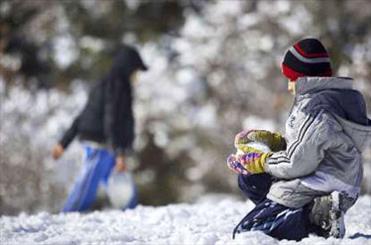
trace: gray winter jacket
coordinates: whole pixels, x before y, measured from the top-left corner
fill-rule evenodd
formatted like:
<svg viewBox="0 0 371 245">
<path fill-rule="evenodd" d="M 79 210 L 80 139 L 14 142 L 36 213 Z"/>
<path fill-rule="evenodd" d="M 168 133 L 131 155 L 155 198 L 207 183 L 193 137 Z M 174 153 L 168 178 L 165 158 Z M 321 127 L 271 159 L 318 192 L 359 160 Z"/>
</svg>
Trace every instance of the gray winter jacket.
<svg viewBox="0 0 371 245">
<path fill-rule="evenodd" d="M 281 180 L 272 185 L 267 197 L 272 200 L 289 207 L 297 208 L 309 203 L 313 198 L 336 190 L 345 192 L 355 200 L 359 194 L 363 174 L 362 159 L 362 150 L 366 142 L 371 136 L 371 122 L 367 117 L 366 106 L 362 95 L 352 88 L 353 80 L 348 78 L 326 77 L 304 77 L 298 79 L 296 85 L 297 94 L 289 117 L 286 123 L 286 138 L 288 145 L 287 150 L 275 153 L 266 161 L 265 171 Z"/>
</svg>

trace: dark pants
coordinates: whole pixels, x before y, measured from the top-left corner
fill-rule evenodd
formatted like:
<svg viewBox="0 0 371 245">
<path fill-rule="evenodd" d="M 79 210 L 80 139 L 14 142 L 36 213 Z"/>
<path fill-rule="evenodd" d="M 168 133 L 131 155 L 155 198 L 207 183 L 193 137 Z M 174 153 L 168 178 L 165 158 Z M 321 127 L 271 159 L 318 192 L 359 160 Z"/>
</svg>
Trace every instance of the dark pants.
<svg viewBox="0 0 371 245">
<path fill-rule="evenodd" d="M 239 187 L 248 198 L 256 204 L 256 207 L 248 213 L 234 229 L 233 236 L 237 233 L 248 231 L 261 231 L 268 235 L 278 239 L 299 240 L 307 236 L 311 233 L 321 234 L 321 229 L 318 227 L 311 224 L 309 220 L 309 214 L 312 203 L 300 208 L 290 208 L 277 203 L 266 198 L 266 196 L 273 181 L 272 177 L 267 174 L 258 174 L 254 175 L 238 175 L 238 183 Z"/>
</svg>

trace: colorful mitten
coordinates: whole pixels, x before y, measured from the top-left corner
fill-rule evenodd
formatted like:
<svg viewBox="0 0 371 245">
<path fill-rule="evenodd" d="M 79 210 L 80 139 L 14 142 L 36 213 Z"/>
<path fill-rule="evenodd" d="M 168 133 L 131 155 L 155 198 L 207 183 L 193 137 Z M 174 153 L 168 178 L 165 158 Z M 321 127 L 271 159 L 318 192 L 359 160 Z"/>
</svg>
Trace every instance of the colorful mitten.
<svg viewBox="0 0 371 245">
<path fill-rule="evenodd" d="M 232 154 L 228 156 L 227 160 L 227 164 L 228 168 L 232 170 L 234 173 L 239 174 L 248 175 L 249 173 L 244 167 L 237 159 L 237 157 L 233 154 Z"/>
<path fill-rule="evenodd" d="M 265 173 L 264 165 L 267 159 L 268 158 L 273 154 L 271 153 L 251 152 L 249 152 L 238 157 L 237 161 L 241 163 L 246 170 L 251 174 Z"/>
<path fill-rule="evenodd" d="M 248 130 L 238 133 L 235 137 L 235 141 L 234 143 L 236 148 L 246 153 L 246 152 L 250 152 L 255 151 L 249 148 L 252 148 L 245 145 L 252 142 L 257 142 L 262 143 L 266 145 L 274 152 L 284 150 L 286 149 L 286 142 L 284 138 L 281 134 L 277 133 L 273 133 L 269 131 L 265 130 Z"/>
</svg>

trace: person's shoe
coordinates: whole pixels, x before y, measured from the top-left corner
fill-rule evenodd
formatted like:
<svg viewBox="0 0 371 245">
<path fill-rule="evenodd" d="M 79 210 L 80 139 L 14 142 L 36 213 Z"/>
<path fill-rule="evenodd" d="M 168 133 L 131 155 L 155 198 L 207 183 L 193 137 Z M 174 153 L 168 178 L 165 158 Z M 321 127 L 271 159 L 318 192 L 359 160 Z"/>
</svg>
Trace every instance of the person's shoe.
<svg viewBox="0 0 371 245">
<path fill-rule="evenodd" d="M 354 203 L 354 199 L 348 197 L 345 193 L 341 193 L 337 191 L 333 191 L 330 195 L 324 196 L 319 197 L 314 199 L 314 204 L 312 208 L 309 216 L 312 223 L 316 225 L 321 227 L 324 231 L 324 236 L 327 237 L 343 238 L 345 234 L 345 229 L 344 216 L 347 209 Z"/>
</svg>

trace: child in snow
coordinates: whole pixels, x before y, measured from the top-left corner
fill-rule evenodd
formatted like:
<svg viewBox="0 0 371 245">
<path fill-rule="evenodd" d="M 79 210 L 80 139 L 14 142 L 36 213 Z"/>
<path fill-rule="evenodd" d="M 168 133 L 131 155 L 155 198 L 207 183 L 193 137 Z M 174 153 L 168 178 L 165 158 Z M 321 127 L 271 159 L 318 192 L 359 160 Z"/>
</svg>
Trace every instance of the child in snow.
<svg viewBox="0 0 371 245">
<path fill-rule="evenodd" d="M 125 156 L 132 146 L 134 138 L 134 119 L 132 109 L 132 84 L 135 80 L 136 73 L 140 70 L 148 70 L 136 49 L 129 46 L 124 46 L 117 54 L 115 58 L 110 72 L 91 89 L 86 105 L 80 114 L 76 117 L 71 126 L 66 132 L 57 145 L 55 145 L 52 151 L 52 155 L 54 159 L 60 158 L 68 146 L 77 134 L 83 142 L 85 147 L 84 165 L 81 172 L 71 191 L 63 208 L 63 212 L 76 211 L 84 211 L 89 209 L 95 201 L 98 187 L 100 182 L 107 182 L 113 168 L 119 172 L 126 171 Z M 128 207 L 131 208 L 136 205 L 136 200 L 133 199 Z"/>
<path fill-rule="evenodd" d="M 241 232 L 258 230 L 278 239 L 300 240 L 312 233 L 327 237 L 332 236 L 340 239 L 345 235 L 344 216 L 345 212 L 353 205 L 359 195 L 363 172 L 361 152 L 366 141 L 371 135 L 371 121 L 367 117 L 367 112 L 365 102 L 360 92 L 352 88 L 353 80 L 349 78 L 332 77 L 330 61 L 327 51 L 319 40 L 312 38 L 308 38 L 299 41 L 289 48 L 284 57 L 282 64 L 282 73 L 289 79 L 288 89 L 295 97 L 291 111 L 286 123 L 286 132 L 285 139 L 279 135 L 260 130 L 253 130 L 237 134 L 235 141 L 237 146 L 252 141 L 265 143 L 272 151 L 266 153 L 250 147 L 243 149 L 244 153 L 230 156 L 227 160 L 228 167 L 238 174 L 238 183 L 241 190 L 256 204 L 255 208 L 244 217 L 234 230 L 234 235 Z"/>
</svg>

